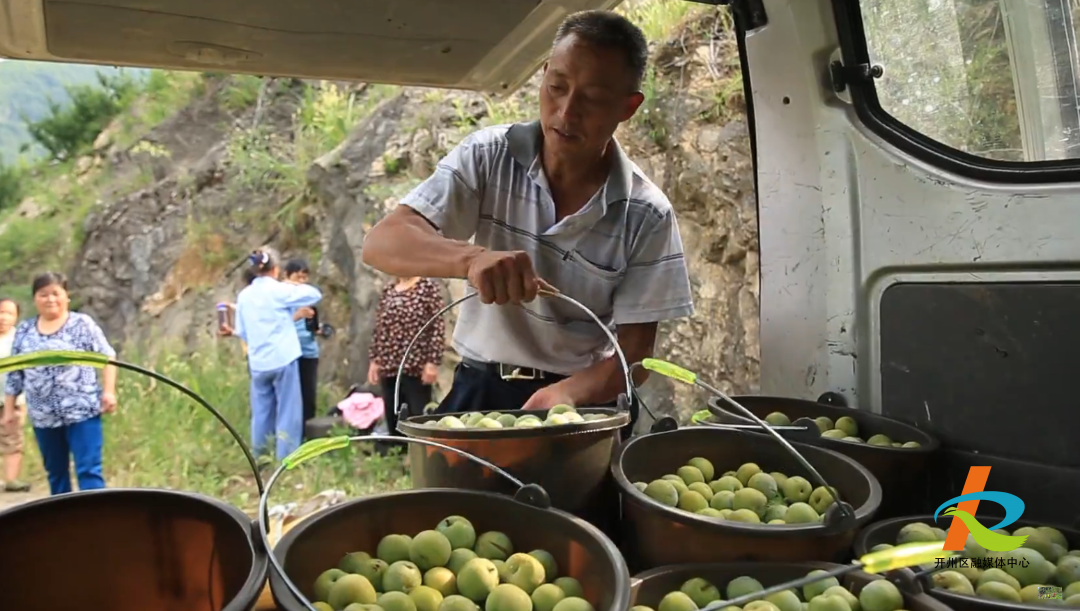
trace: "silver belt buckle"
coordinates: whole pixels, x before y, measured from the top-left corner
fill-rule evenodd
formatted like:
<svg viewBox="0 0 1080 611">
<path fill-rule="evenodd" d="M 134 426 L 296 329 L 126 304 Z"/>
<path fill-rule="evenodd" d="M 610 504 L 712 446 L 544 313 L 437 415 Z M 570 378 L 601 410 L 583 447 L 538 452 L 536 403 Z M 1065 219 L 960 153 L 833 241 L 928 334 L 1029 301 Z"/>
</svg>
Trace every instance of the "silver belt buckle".
<svg viewBox="0 0 1080 611">
<path fill-rule="evenodd" d="M 537 372 L 535 369 L 529 368 L 531 374 L 525 374 L 521 373 L 522 367 L 514 367 L 507 373 L 508 366 L 501 364 L 499 366 L 501 378 L 506 381 L 515 380 L 533 381 L 538 379 Z"/>
</svg>

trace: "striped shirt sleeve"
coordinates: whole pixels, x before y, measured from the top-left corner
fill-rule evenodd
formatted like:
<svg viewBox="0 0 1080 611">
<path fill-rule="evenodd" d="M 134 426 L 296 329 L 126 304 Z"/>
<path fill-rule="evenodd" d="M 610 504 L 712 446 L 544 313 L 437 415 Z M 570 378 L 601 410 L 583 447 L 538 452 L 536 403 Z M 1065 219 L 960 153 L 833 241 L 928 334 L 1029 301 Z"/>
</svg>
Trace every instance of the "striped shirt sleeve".
<svg viewBox="0 0 1080 611">
<path fill-rule="evenodd" d="M 413 209 L 438 228 L 445 237 L 456 240 L 467 241 L 472 238 L 477 229 L 486 176 L 483 147 L 474 134 L 465 138 L 449 153 L 439 161 L 433 174 L 404 197 L 400 203 Z"/>
<path fill-rule="evenodd" d="M 678 225 L 672 210 L 668 208 L 660 217 L 642 227 L 632 244 L 625 275 L 615 292 L 613 316 L 615 324 L 638 324 L 658 322 L 692 315 L 694 311 L 691 288 Z"/>
</svg>

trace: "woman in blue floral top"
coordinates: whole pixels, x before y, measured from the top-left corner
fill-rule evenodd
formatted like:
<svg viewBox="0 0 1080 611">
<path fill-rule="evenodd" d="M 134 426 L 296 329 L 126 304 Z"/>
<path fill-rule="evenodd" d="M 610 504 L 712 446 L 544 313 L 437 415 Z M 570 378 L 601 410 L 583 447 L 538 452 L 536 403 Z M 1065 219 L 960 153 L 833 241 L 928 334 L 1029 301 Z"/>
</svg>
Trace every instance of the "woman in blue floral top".
<svg viewBox="0 0 1080 611">
<path fill-rule="evenodd" d="M 103 434 L 100 414 L 115 412 L 117 405 L 115 391 L 117 371 L 115 366 L 104 367 L 101 384 L 93 367 L 65 365 L 38 367 L 8 373 L 6 382 L 3 421 L 14 418 L 14 399 L 24 392 L 28 412 L 43 460 L 52 495 L 72 492 L 68 462 L 73 457 L 80 491 L 106 487 L 102 473 Z M 32 289 L 38 316 L 25 321 L 18 326 L 13 340 L 12 355 L 52 350 L 97 352 L 113 358 L 116 354 L 96 322 L 89 315 L 69 311 L 70 301 L 64 277 L 56 273 L 45 273 L 34 279 Z"/>
</svg>

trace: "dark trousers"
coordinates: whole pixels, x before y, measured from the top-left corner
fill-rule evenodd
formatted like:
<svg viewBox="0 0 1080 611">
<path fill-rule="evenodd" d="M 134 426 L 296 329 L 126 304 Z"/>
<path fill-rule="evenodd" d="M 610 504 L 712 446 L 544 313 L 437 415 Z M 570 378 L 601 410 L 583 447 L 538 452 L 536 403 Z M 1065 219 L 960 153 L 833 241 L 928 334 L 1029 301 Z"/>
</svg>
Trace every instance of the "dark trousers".
<svg viewBox="0 0 1080 611">
<path fill-rule="evenodd" d="M 305 358 L 301 357 L 298 361 L 300 382 L 301 396 L 303 408 L 303 420 L 305 423 L 316 416 L 317 388 L 317 382 L 318 358 Z"/>
<path fill-rule="evenodd" d="M 69 460 L 74 459 L 76 476 L 80 490 L 88 490 L 106 488 L 102 473 L 103 430 L 100 415 L 74 424 L 53 428 L 35 428 L 34 432 L 47 474 L 51 495 L 72 492 L 72 487 L 69 470 Z"/>
<path fill-rule="evenodd" d="M 420 378 L 415 376 L 403 376 L 401 383 L 401 395 L 400 402 L 407 404 L 410 415 L 421 415 L 426 405 L 432 401 L 433 395 L 433 386 L 424 384 Z M 399 435 L 397 428 L 397 412 L 401 405 L 393 405 L 397 377 L 387 377 L 382 379 L 381 386 L 384 405 L 384 413 L 389 433 L 393 435 Z"/>
<path fill-rule="evenodd" d="M 482 411 L 482 412 L 520 410 L 534 393 L 544 387 L 564 379 L 565 376 L 550 375 L 543 380 L 504 380 L 494 372 L 472 367 L 463 362 L 456 366 L 452 388 L 437 408 L 436 413 L 447 414 Z M 624 439 L 628 437 L 637 419 L 637 409 L 636 402 L 632 401 L 630 407 L 631 423 L 622 429 L 622 435 Z M 616 407 L 616 401 L 606 404 L 581 407 Z"/>
</svg>

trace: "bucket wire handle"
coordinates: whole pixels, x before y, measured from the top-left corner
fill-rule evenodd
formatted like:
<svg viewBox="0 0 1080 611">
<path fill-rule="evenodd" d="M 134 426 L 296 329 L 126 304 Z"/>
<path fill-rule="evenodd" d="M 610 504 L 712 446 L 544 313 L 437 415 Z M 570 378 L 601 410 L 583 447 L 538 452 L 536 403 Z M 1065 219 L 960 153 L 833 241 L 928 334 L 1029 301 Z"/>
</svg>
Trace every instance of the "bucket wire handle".
<svg viewBox="0 0 1080 611">
<path fill-rule="evenodd" d="M 0 359 L 0 373 L 5 373 L 38 367 L 51 366 L 86 366 L 102 369 L 110 365 L 142 374 L 172 387 L 192 399 L 209 412 L 219 421 L 238 444 L 254 474 L 256 486 L 260 496 L 264 494 L 264 484 L 259 474 L 257 462 L 246 443 L 228 420 L 215 408 L 198 394 L 168 377 L 144 367 L 113 359 L 100 353 L 79 351 L 51 350 L 16 355 Z"/>
<path fill-rule="evenodd" d="M 309 460 L 332 451 L 348 447 L 352 442 L 363 441 L 394 442 L 409 444 L 418 444 L 452 452 L 491 470 L 517 486 L 518 490 L 514 498 L 536 506 L 551 507 L 546 492 L 537 484 L 526 484 L 505 470 L 487 461 L 462 450 L 432 441 L 396 436 L 367 435 L 363 436 L 341 436 L 313 439 L 303 444 L 284 459 L 267 480 L 265 490 L 260 497 L 258 512 L 258 530 L 261 541 L 268 554 L 269 561 L 290 592 L 310 611 L 318 611 L 286 574 L 284 568 L 274 552 L 269 537 L 270 527 L 268 517 L 268 506 L 269 494 L 280 475 L 285 471 L 293 470 Z"/>
<path fill-rule="evenodd" d="M 541 296 L 559 298 L 577 307 L 587 314 L 603 331 L 613 346 L 621 364 L 626 387 L 626 401 L 630 401 L 634 394 L 629 365 L 615 335 L 600 319 L 596 314 L 586 306 L 570 297 L 558 292 L 542 289 L 537 293 Z M 459 304 L 467 300 L 478 296 L 478 293 L 474 292 L 466 295 L 443 307 L 425 323 L 409 343 L 399 365 L 395 385 L 393 410 L 396 412 L 401 408 L 400 397 L 401 380 L 408 357 L 414 345 L 429 327 L 445 313 Z"/>
<path fill-rule="evenodd" d="M 777 440 L 815 479 L 818 483 L 829 491 L 833 497 L 833 503 L 844 514 L 854 520 L 854 510 L 846 503 L 841 502 L 839 490 L 829 485 L 825 479 L 806 458 L 801 455 L 787 440 L 749 410 L 718 389 L 699 379 L 696 373 L 684 368 L 662 360 L 651 358 L 641 360 L 641 366 L 647 370 L 655 372 L 675 380 L 699 387 L 717 396 L 744 413 L 762 429 Z"/>
<path fill-rule="evenodd" d="M 889 571 L 919 565 L 940 557 L 955 554 L 955 552 L 943 551 L 944 541 L 936 542 L 919 542 L 900 545 L 888 549 L 866 554 L 848 564 L 817 574 L 809 575 L 728 600 L 715 601 L 703 607 L 700 611 L 719 611 L 728 606 L 742 607 L 749 603 L 789 589 L 802 587 L 832 577 L 837 577 L 858 570 L 871 574 L 878 574 Z"/>
</svg>

